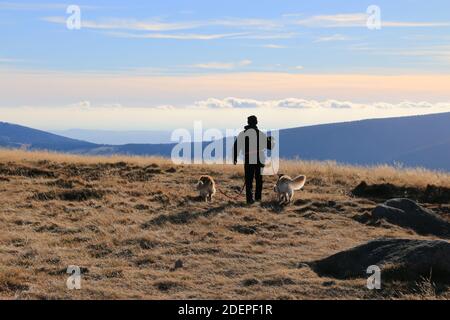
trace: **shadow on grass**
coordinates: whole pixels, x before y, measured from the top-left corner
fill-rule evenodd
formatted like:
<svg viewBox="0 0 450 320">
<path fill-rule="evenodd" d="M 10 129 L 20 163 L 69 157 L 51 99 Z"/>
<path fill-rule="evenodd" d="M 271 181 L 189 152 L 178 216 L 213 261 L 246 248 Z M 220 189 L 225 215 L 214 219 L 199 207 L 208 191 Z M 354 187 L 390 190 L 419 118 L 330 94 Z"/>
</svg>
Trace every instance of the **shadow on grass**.
<svg viewBox="0 0 450 320">
<path fill-rule="evenodd" d="M 265 201 L 261 202 L 261 207 L 269 211 L 276 213 L 281 213 L 285 210 L 286 204 L 281 204 L 276 200 L 271 200 L 269 201 Z"/>
<path fill-rule="evenodd" d="M 167 223 L 178 224 L 186 224 L 191 222 L 199 218 L 204 217 L 208 217 L 216 215 L 224 211 L 228 206 L 222 204 L 222 206 L 210 208 L 202 212 L 192 212 L 187 210 L 172 214 L 167 215 L 163 214 L 149 221 L 142 224 L 141 227 L 146 230 L 152 226 L 161 226 Z"/>
</svg>

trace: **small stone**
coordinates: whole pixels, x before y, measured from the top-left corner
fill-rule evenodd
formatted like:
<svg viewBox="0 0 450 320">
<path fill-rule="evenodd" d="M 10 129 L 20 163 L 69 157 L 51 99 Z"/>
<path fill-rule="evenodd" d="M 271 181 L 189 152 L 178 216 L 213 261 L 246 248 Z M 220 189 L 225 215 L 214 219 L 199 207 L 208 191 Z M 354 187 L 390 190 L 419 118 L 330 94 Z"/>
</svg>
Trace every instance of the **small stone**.
<svg viewBox="0 0 450 320">
<path fill-rule="evenodd" d="M 250 279 L 246 279 L 242 281 L 242 285 L 247 287 L 250 286 L 256 285 L 260 283 L 259 282 L 257 279 L 252 278 Z"/>
<path fill-rule="evenodd" d="M 178 269 L 183 267 L 183 263 L 181 259 L 180 259 L 176 261 L 174 266 L 174 270 Z"/>
<path fill-rule="evenodd" d="M 299 263 L 297 267 L 300 268 L 309 268 L 310 266 L 306 263 Z"/>
</svg>

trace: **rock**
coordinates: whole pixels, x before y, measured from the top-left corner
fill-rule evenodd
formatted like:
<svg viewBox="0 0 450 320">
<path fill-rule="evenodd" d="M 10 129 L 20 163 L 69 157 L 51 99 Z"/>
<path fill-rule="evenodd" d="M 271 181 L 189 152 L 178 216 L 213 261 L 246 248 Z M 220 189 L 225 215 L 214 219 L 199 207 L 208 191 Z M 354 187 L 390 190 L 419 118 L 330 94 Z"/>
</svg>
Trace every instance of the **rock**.
<svg viewBox="0 0 450 320">
<path fill-rule="evenodd" d="M 378 239 L 351 249 L 340 252 L 324 259 L 309 263 L 312 269 L 321 276 L 327 276 L 339 279 L 366 278 L 369 276 L 366 272 L 368 267 L 372 265 L 378 266 L 381 270 L 382 281 L 390 281 L 394 280 L 405 281 L 417 281 L 424 277 L 432 277 L 432 281 L 439 283 L 450 283 L 450 243 L 442 240 L 422 240 L 400 239 Z"/>
<path fill-rule="evenodd" d="M 407 195 L 409 190 L 403 187 L 399 187 L 389 183 L 377 184 L 369 185 L 364 181 L 363 181 L 352 190 L 352 194 L 359 197 L 364 197 L 380 199 L 387 199 L 395 197 L 402 197 Z"/>
<path fill-rule="evenodd" d="M 160 282 L 155 283 L 155 287 L 156 286 L 158 290 L 165 292 L 166 292 L 170 290 L 175 289 L 181 286 L 177 283 L 172 281 L 162 281 Z"/>
<path fill-rule="evenodd" d="M 386 201 L 385 203 L 377 206 L 367 218 L 368 220 L 373 222 L 383 219 L 392 224 L 405 228 L 412 229 L 417 233 L 423 235 L 433 235 L 444 238 L 450 238 L 450 223 L 444 220 L 432 211 L 422 207 L 412 200 L 399 198 Z"/>
<path fill-rule="evenodd" d="M 310 266 L 306 263 L 300 262 L 297 266 L 297 268 L 309 268 Z"/>
<path fill-rule="evenodd" d="M 292 279 L 288 278 L 275 278 L 273 279 L 267 279 L 262 281 L 262 284 L 265 286 L 277 286 L 290 285 L 294 285 L 295 283 Z"/>
<path fill-rule="evenodd" d="M 230 229 L 235 232 L 248 235 L 256 233 L 257 229 L 255 226 L 233 225 L 235 226 L 231 226 L 231 228 Z"/>
<path fill-rule="evenodd" d="M 328 206 L 331 207 L 335 207 L 337 204 L 337 202 L 335 201 L 330 200 L 329 202 L 328 200 Z"/>
<path fill-rule="evenodd" d="M 150 207 L 148 205 L 142 204 L 138 204 L 133 207 L 137 210 L 143 211 L 141 210 L 149 210 Z"/>
<path fill-rule="evenodd" d="M 176 261 L 174 265 L 174 268 L 175 270 L 183 267 L 183 263 L 181 259 L 180 259 Z"/>
<path fill-rule="evenodd" d="M 388 199 L 400 197 L 407 197 L 425 203 L 435 203 L 446 204 L 450 202 L 450 188 L 439 186 L 429 185 L 425 188 L 421 188 L 404 186 L 398 186 L 388 183 L 368 185 L 365 181 L 363 181 L 352 190 L 352 194 L 358 197 L 363 197 L 375 199 Z"/>
<path fill-rule="evenodd" d="M 253 286 L 259 284 L 259 281 L 257 279 L 251 278 L 250 279 L 246 279 L 242 281 L 242 285 L 246 287 L 251 286 Z"/>
</svg>

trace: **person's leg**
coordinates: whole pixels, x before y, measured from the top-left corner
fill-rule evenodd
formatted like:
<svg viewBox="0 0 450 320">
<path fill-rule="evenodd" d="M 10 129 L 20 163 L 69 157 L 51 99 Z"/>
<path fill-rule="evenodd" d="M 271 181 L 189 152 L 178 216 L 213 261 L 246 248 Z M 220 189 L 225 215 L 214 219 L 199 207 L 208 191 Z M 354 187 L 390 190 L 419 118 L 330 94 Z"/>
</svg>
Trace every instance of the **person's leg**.
<svg viewBox="0 0 450 320">
<path fill-rule="evenodd" d="M 253 201 L 253 196 L 252 192 L 253 188 L 253 183 L 254 171 L 251 165 L 245 165 L 244 168 L 245 173 L 246 193 L 246 197 L 247 203 L 252 203 Z"/>
<path fill-rule="evenodd" d="M 257 201 L 261 201 L 262 197 L 263 182 L 263 178 L 261 174 L 261 167 L 259 166 L 255 166 L 255 170 L 254 168 L 255 174 L 256 187 L 255 194 L 255 200 Z"/>
</svg>

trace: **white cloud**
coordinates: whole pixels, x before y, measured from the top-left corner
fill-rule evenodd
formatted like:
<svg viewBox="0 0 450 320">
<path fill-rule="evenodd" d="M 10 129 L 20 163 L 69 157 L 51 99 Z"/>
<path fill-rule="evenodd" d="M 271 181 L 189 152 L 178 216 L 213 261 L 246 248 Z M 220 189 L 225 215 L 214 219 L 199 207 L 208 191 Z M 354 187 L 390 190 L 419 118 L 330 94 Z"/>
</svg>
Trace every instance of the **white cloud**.
<svg viewBox="0 0 450 320">
<path fill-rule="evenodd" d="M 406 22 L 386 21 L 382 21 L 382 27 L 448 27 L 450 26 L 450 22 Z"/>
<path fill-rule="evenodd" d="M 283 27 L 283 22 L 278 20 L 270 19 L 263 19 L 241 18 L 229 18 L 225 19 L 207 20 L 204 23 L 205 26 L 214 26 L 237 27 L 253 28 L 257 29 L 266 30 L 275 29 Z"/>
<path fill-rule="evenodd" d="M 108 18 L 110 19 L 92 20 L 83 19 L 82 24 L 82 28 L 97 29 L 126 30 L 143 31 L 165 31 L 184 30 L 215 26 L 219 26 L 233 28 L 244 28 L 256 30 L 270 30 L 279 28 L 283 26 L 281 23 L 275 20 L 263 19 L 233 18 L 209 20 L 174 22 L 165 22 L 160 19 L 145 20 L 141 20 L 125 18 Z M 49 16 L 41 18 L 43 21 L 60 24 L 66 24 L 66 17 L 58 16 Z"/>
<path fill-rule="evenodd" d="M 296 68 L 294 69 L 299 70 L 303 70 L 304 68 L 304 66 L 299 65 L 294 67 Z"/>
<path fill-rule="evenodd" d="M 241 99 L 230 97 L 231 98 L 221 99 L 210 98 L 206 100 L 196 102 L 194 105 L 199 108 L 222 109 L 240 108 L 247 109 L 262 107 L 267 104 L 264 102 L 251 99 Z"/>
<path fill-rule="evenodd" d="M 365 26 L 367 19 L 367 14 L 359 13 L 354 14 L 347 14 L 325 15 L 320 15 L 314 16 L 299 20 L 296 23 L 299 25 L 310 27 L 350 27 Z"/>
<path fill-rule="evenodd" d="M 7 10 L 28 11 L 37 10 L 58 9 L 64 9 L 68 6 L 67 5 L 61 4 L 39 3 L 24 3 L 4 2 L 0 2 L 0 10 Z"/>
<path fill-rule="evenodd" d="M 155 107 L 155 109 L 162 110 L 172 110 L 177 109 L 174 106 L 170 105 L 163 105 Z"/>
<path fill-rule="evenodd" d="M 349 49 L 356 51 L 365 51 L 371 54 L 382 55 L 402 56 L 407 57 L 415 57 L 429 59 L 442 63 L 449 64 L 450 62 L 450 45 L 426 46 L 428 47 L 420 46 L 411 46 L 407 49 L 401 48 L 389 48 L 375 47 L 368 44 L 352 45 Z"/>
<path fill-rule="evenodd" d="M 311 27 L 327 28 L 348 27 L 366 27 L 367 20 L 369 15 L 365 13 L 348 13 L 344 14 L 324 15 L 318 15 L 295 21 L 297 22 L 295 23 L 302 26 Z M 382 27 L 443 27 L 450 26 L 450 22 L 427 22 L 395 21 L 387 21 L 381 20 Z"/>
<path fill-rule="evenodd" d="M 243 39 L 264 40 L 287 39 L 294 37 L 297 34 L 293 33 L 277 34 L 252 33 L 248 32 L 222 33 L 209 34 L 195 33 L 138 33 L 116 32 L 105 32 L 105 34 L 110 36 L 117 37 L 127 38 L 144 39 L 162 39 L 185 40 L 202 40 L 231 39 Z"/>
<path fill-rule="evenodd" d="M 230 70 L 235 69 L 240 67 L 244 67 L 249 65 L 253 62 L 250 60 L 240 60 L 242 61 L 234 62 L 209 62 L 190 65 L 187 67 L 202 69 L 227 70 Z"/>
<path fill-rule="evenodd" d="M 323 108 L 351 108 L 354 106 L 349 102 L 342 102 L 331 100 L 323 102 L 322 103 L 314 100 L 309 100 L 293 98 L 290 98 L 278 100 L 273 100 L 263 101 L 251 99 L 244 99 L 229 97 L 231 98 L 219 99 L 211 98 L 206 100 L 195 102 L 196 107 L 217 109 L 232 108 L 250 109 L 253 108 L 291 108 L 300 109 Z"/>
<path fill-rule="evenodd" d="M 186 21 L 166 22 L 159 18 L 143 20 L 139 20 L 131 18 L 113 18 L 94 20 L 83 19 L 81 27 L 90 29 L 111 30 L 156 31 L 155 32 L 183 30 L 212 27 L 220 27 L 250 31 L 259 31 L 251 36 L 260 39 L 283 38 L 289 38 L 296 34 L 284 31 L 290 26 L 299 26 L 328 28 L 341 27 L 366 27 L 366 23 L 369 15 L 361 12 L 359 13 L 346 13 L 326 15 L 317 15 L 299 19 L 292 19 L 292 17 L 299 17 L 304 15 L 284 15 L 279 18 L 270 19 L 252 18 L 235 18 L 213 19 Z M 450 26 L 450 21 L 437 22 L 393 21 L 386 21 L 382 20 L 382 27 L 445 27 Z M 18 4 L 7 2 L 0 2 L 0 9 L 26 10 L 47 9 L 59 9 L 66 8 L 67 4 Z M 42 18 L 43 21 L 60 24 L 66 24 L 66 16 L 48 16 Z M 278 33 L 268 34 L 260 31 L 278 31 Z M 96 8 L 94 7 L 84 6 L 83 8 Z"/>
<path fill-rule="evenodd" d="M 94 104 L 84 101 L 71 105 L 61 106 L 47 106 L 1 107 L 2 121 L 19 124 L 46 130 L 57 130 L 74 128 L 116 130 L 169 130 L 177 128 L 191 128 L 194 121 L 202 120 L 205 128 L 233 128 L 240 127 L 248 114 L 256 114 L 260 120 L 261 125 L 266 128 L 284 128 L 325 123 L 341 122 L 374 118 L 382 118 L 448 112 L 450 111 L 450 102 L 444 103 L 413 102 L 364 104 L 334 100 L 319 101 L 295 98 L 290 98 L 278 100 L 263 100 L 234 98 L 218 99 L 210 98 L 188 106 L 157 105 L 151 107 L 121 106 L 115 103 L 105 104 Z"/>
<path fill-rule="evenodd" d="M 248 97 L 262 101 L 292 97 L 308 99 L 375 102 L 382 100 L 390 102 L 397 102 L 405 100 L 438 102 L 443 101 L 450 101 L 450 76 L 445 74 L 416 74 L 408 73 L 401 75 L 355 74 L 318 74 L 296 71 L 291 66 L 292 72 L 285 72 L 289 66 L 283 63 L 278 72 L 257 72 L 257 66 L 252 65 L 239 69 L 235 72 L 197 72 L 202 69 L 189 68 L 185 65 L 170 66 L 177 71 L 182 69 L 184 73 L 164 74 L 138 74 L 125 70 L 119 69 L 114 72 L 96 71 L 84 71 L 70 72 L 15 69 L 0 64 L 1 99 L 0 106 L 19 106 L 23 105 L 58 106 L 85 100 L 100 103 L 117 102 L 127 106 L 154 106 L 170 104 L 178 106 L 186 105 L 212 97 L 216 98 L 237 97 L 244 98 Z M 204 63 L 210 60 L 197 60 L 186 64 Z M 233 62 L 233 60 L 225 60 L 221 62 Z"/>
<path fill-rule="evenodd" d="M 412 109 L 439 108 L 446 109 L 450 108 L 450 103 L 432 103 L 423 101 L 419 102 L 404 101 L 399 103 L 387 103 L 381 102 L 368 104 L 356 103 L 348 101 L 331 100 L 320 101 L 295 98 L 289 98 L 278 100 L 268 100 L 264 101 L 252 99 L 245 99 L 231 97 L 223 99 L 209 98 L 209 99 L 196 102 L 194 106 L 198 108 L 223 109 L 230 109 L 234 108 L 241 109 L 266 108 L 312 109 L 316 109 L 320 108 L 325 109 L 371 109 Z"/>
<path fill-rule="evenodd" d="M 33 3 L 29 2 L 27 3 L 5 2 L 0 2 L 0 10 L 7 10 L 24 11 L 28 11 L 51 10 L 65 10 L 69 4 L 65 3 Z M 95 9 L 99 7 L 87 5 L 79 5 L 83 9 Z"/>
<path fill-rule="evenodd" d="M 119 32 L 108 32 L 104 34 L 112 36 L 125 38 L 146 39 L 161 39 L 184 40 L 214 40 L 219 39 L 236 37 L 245 33 L 228 33 L 208 34 L 190 33 L 186 34 L 182 33 L 175 34 L 171 33 L 152 33 L 142 34 Z"/>
<path fill-rule="evenodd" d="M 225 38 L 240 39 L 259 39 L 263 40 L 278 39 L 286 39 L 294 37 L 297 33 L 285 32 L 283 28 L 284 23 L 280 20 L 236 18 L 232 18 L 212 20 L 172 22 L 167 22 L 160 19 L 146 20 L 141 20 L 121 18 L 109 18 L 111 19 L 93 20 L 82 19 L 81 24 L 81 28 L 108 31 L 104 34 L 112 36 L 142 39 L 164 39 L 187 40 L 209 40 Z M 221 27 L 234 32 L 215 33 L 211 34 L 205 33 L 182 33 L 174 34 L 166 32 L 176 31 L 200 29 L 210 27 Z M 66 17 L 62 16 L 49 16 L 41 18 L 41 20 L 52 23 L 66 25 Z"/>
<path fill-rule="evenodd" d="M 262 48 L 275 49 L 282 49 L 287 48 L 286 46 L 274 44 L 266 44 L 261 46 Z"/>
<path fill-rule="evenodd" d="M 234 36 L 233 39 L 245 39 L 264 40 L 287 39 L 293 38 L 298 35 L 298 33 L 292 32 L 286 32 L 284 33 L 250 33 Z"/>
<path fill-rule="evenodd" d="M 89 101 L 80 101 L 80 102 L 73 104 L 69 105 L 70 108 L 88 109 L 91 107 L 91 102 Z"/>
<path fill-rule="evenodd" d="M 140 21 L 132 19 L 119 19 L 110 19 L 99 21 L 97 21 L 82 19 L 81 24 L 81 28 L 107 30 L 124 30 L 147 31 L 170 31 L 192 29 L 202 26 L 202 24 L 198 22 L 171 22 L 149 21 Z M 58 24 L 66 24 L 67 17 L 53 16 L 51 17 L 45 17 L 41 19 L 45 21 Z"/>
<path fill-rule="evenodd" d="M 324 42 L 341 41 L 348 41 L 353 39 L 349 37 L 344 35 L 338 34 L 333 34 L 335 35 L 319 37 L 314 41 L 317 42 Z"/>
<path fill-rule="evenodd" d="M 374 102 L 373 107 L 380 109 L 412 109 L 412 108 L 419 109 L 441 108 L 448 108 L 450 107 L 450 103 L 432 103 L 424 101 L 416 102 L 407 101 L 403 101 L 403 102 L 397 104 L 383 103 L 375 103 Z"/>
<path fill-rule="evenodd" d="M 191 105 L 180 106 L 166 105 L 162 105 L 151 107 L 141 107 L 140 109 L 172 110 L 191 109 L 255 109 L 259 108 L 268 109 L 318 109 L 351 110 L 374 109 L 386 110 L 405 109 L 450 109 L 450 102 L 432 103 L 424 101 L 413 102 L 411 101 L 404 101 L 397 103 L 378 102 L 367 104 L 336 100 L 332 99 L 322 101 L 297 98 L 288 98 L 277 100 L 263 100 L 229 97 L 224 99 L 212 98 L 195 102 Z M 116 103 L 102 104 L 97 104 L 93 105 L 90 101 L 82 101 L 65 106 L 64 108 L 76 111 L 102 110 L 127 109 L 131 107 L 126 107 Z M 134 106 L 133 109 L 139 109 Z"/>
</svg>

